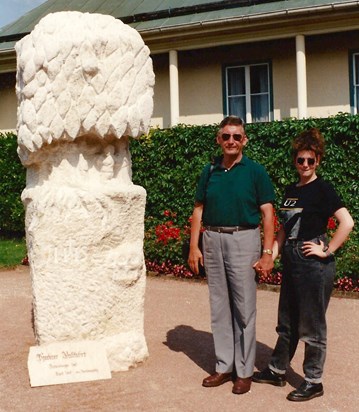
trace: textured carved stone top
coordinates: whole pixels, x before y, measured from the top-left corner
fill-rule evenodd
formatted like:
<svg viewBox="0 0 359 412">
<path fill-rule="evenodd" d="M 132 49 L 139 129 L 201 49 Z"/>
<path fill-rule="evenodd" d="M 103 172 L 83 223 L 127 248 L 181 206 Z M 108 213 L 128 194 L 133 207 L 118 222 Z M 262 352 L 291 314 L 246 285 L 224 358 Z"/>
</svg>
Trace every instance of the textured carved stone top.
<svg viewBox="0 0 359 412">
<path fill-rule="evenodd" d="M 148 129 L 153 107 L 153 97 L 154 75 L 148 49 L 137 31 L 110 16 L 105 15 L 74 12 L 61 12 L 48 15 L 42 19 L 30 34 L 17 43 L 15 48 L 18 56 L 17 69 L 18 123 L 18 150 L 21 161 L 27 166 L 37 162 L 42 148 L 57 142 L 70 142 L 79 137 L 111 140 L 127 136 L 137 137 Z"/>
</svg>

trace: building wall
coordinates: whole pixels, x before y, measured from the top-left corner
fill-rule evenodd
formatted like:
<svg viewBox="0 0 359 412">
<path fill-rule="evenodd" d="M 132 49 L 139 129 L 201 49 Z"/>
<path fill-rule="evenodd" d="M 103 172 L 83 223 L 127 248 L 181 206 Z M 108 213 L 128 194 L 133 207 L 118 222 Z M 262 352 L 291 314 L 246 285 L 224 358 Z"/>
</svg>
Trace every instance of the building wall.
<svg viewBox="0 0 359 412">
<path fill-rule="evenodd" d="M 290 117 L 297 117 L 297 98 L 296 59 L 295 38 L 280 40 L 237 45 L 192 51 L 182 51 L 178 53 L 179 75 L 180 110 L 180 122 L 187 124 L 208 124 L 220 121 L 223 116 L 222 66 L 227 64 L 246 63 L 268 61 L 272 62 L 273 110 L 273 120 L 280 120 Z M 357 32 L 312 36 L 306 37 L 307 86 L 308 112 L 308 117 L 326 117 L 342 112 L 350 112 L 350 92 L 348 58 L 350 49 L 359 49 L 359 37 Z M 156 72 L 155 105 L 154 116 L 159 127 L 166 127 L 170 124 L 168 58 L 167 63 L 161 67 L 161 72 Z M 160 57 L 154 55 L 154 62 Z"/>
<path fill-rule="evenodd" d="M 272 64 L 273 88 L 273 106 L 274 120 L 282 120 L 286 118 L 297 116 L 297 111 L 296 60 L 295 39 L 287 39 L 276 42 L 274 45 Z"/>
<path fill-rule="evenodd" d="M 217 63 L 220 61 L 214 53 L 209 50 L 200 50 L 196 51 L 181 52 L 179 60 L 180 74 L 180 119 L 183 124 L 211 124 L 220 121 L 223 116 L 222 91 L 222 81 L 221 66 Z"/>
<path fill-rule="evenodd" d="M 209 124 L 217 122 L 223 117 L 222 92 L 222 80 L 221 67 L 218 63 L 218 59 L 213 60 L 213 51 L 207 50 L 183 51 L 178 53 L 180 116 L 180 123 L 187 124 Z M 154 110 L 151 125 L 161 127 L 169 127 L 170 123 L 170 97 L 169 78 L 168 55 L 153 55 L 153 64 L 156 77 L 156 82 L 154 92 Z"/>
<path fill-rule="evenodd" d="M 222 66 L 230 64 L 270 61 L 272 66 L 274 121 L 297 116 L 297 102 L 295 38 L 272 41 L 259 42 L 196 50 L 178 51 L 180 113 L 180 123 L 189 124 L 211 124 L 220 121 L 223 117 L 223 101 Z M 308 117 L 325 117 L 342 112 L 350 112 L 350 85 L 348 59 L 351 50 L 359 50 L 359 39 L 358 32 L 348 32 L 348 33 L 322 35 L 306 37 L 307 88 L 308 104 Z M 151 126 L 161 128 L 170 126 L 170 112 L 169 59 L 167 54 L 153 55 L 153 64 L 156 77 L 154 92 L 154 110 Z M 16 98 L 13 84 L 5 86 L 2 80 L 0 86 L 0 130 L 16 128 Z M 11 80 L 14 84 L 14 73 Z"/>
<path fill-rule="evenodd" d="M 154 99 L 154 110 L 153 115 L 151 121 L 151 126 L 161 128 L 168 127 L 170 124 L 170 102 L 169 79 L 169 58 L 168 54 L 163 54 L 161 55 L 157 55 L 153 57 L 153 65 L 155 76 Z"/>
<path fill-rule="evenodd" d="M 307 51 L 308 97 L 308 116 L 317 117 L 325 117 L 336 114 L 339 112 L 351 112 L 350 102 L 349 54 L 354 49 L 359 49 L 359 39 L 358 32 L 350 32 L 337 35 L 315 36 L 308 39 Z"/>
<path fill-rule="evenodd" d="M 17 116 L 17 101 L 15 91 L 15 73 L 8 73 L 0 75 L 0 130 L 3 131 L 13 130 L 16 128 Z"/>
</svg>

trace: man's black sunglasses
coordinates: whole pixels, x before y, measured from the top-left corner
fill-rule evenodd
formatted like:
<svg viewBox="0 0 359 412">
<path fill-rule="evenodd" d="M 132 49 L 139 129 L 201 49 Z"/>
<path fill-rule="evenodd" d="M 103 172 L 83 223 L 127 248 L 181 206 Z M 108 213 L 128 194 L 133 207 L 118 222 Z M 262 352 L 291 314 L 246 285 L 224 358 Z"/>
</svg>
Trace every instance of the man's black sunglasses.
<svg viewBox="0 0 359 412">
<path fill-rule="evenodd" d="M 296 160 L 299 165 L 303 165 L 305 161 L 306 159 L 307 161 L 309 166 L 313 166 L 315 163 L 316 159 L 314 158 L 308 158 L 298 157 Z"/>
<path fill-rule="evenodd" d="M 235 141 L 239 141 L 241 140 L 243 136 L 240 134 L 231 134 L 223 133 L 221 136 L 224 141 L 228 141 L 230 139 L 231 135 Z"/>
</svg>

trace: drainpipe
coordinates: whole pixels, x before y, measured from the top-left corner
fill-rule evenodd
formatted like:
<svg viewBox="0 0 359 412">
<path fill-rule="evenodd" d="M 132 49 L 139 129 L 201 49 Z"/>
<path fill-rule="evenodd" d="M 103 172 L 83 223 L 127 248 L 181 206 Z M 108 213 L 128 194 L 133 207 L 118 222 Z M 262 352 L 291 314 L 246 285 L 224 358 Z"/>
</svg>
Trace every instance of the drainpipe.
<svg viewBox="0 0 359 412">
<path fill-rule="evenodd" d="M 298 109 L 298 118 L 301 119 L 307 117 L 307 95 L 306 66 L 305 43 L 305 37 L 302 35 L 296 35 L 296 56 L 297 78 L 297 87 Z"/>
<path fill-rule="evenodd" d="M 176 50 L 169 50 L 169 66 L 170 88 L 170 123 L 171 127 L 179 123 L 179 91 L 178 68 L 178 54 Z"/>
</svg>

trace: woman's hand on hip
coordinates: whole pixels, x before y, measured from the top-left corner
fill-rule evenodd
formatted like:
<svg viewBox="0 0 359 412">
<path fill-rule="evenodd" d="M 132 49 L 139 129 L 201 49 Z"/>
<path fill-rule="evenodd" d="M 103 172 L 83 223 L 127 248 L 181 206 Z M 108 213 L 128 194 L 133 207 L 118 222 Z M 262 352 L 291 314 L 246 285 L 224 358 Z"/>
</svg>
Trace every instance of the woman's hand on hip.
<svg viewBox="0 0 359 412">
<path fill-rule="evenodd" d="M 326 258 L 327 256 L 326 252 L 322 249 L 324 249 L 324 242 L 320 240 L 320 244 L 318 244 L 314 242 L 309 241 L 303 242 L 303 246 L 301 248 L 305 256 L 317 256 L 322 258 Z"/>
</svg>

